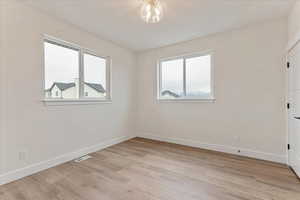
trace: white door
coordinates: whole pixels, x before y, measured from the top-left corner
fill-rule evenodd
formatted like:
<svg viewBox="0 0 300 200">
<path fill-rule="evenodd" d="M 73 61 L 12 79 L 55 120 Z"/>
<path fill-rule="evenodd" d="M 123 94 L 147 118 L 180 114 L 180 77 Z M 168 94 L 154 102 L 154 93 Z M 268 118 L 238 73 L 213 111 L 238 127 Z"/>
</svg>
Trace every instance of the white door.
<svg viewBox="0 0 300 200">
<path fill-rule="evenodd" d="M 288 125 L 289 139 L 288 137 L 290 147 L 289 152 L 289 164 L 294 170 L 300 178 L 300 44 L 297 44 L 289 53 L 288 58 L 289 62 L 288 75 L 288 98 L 290 107 L 288 111 Z"/>
</svg>

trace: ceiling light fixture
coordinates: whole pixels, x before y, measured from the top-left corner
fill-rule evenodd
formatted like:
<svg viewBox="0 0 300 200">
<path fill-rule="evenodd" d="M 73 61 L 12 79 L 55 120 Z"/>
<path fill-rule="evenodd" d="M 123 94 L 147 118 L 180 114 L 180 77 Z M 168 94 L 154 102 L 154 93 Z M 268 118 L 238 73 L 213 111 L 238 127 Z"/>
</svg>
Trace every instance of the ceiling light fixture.
<svg viewBox="0 0 300 200">
<path fill-rule="evenodd" d="M 162 19 L 163 15 L 163 10 L 162 5 L 160 1 L 161 0 L 143 0 L 143 2 L 141 8 L 141 16 L 143 20 L 147 23 L 157 23 Z"/>
</svg>

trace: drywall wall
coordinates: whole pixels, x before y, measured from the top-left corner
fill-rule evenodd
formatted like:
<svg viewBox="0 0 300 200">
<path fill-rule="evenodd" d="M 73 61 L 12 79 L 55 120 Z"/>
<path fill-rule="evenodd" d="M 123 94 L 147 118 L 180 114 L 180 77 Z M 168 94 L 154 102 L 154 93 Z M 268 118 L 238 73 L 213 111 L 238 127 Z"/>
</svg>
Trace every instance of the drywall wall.
<svg viewBox="0 0 300 200">
<path fill-rule="evenodd" d="M 141 136 L 234 153 L 241 149 L 240 154 L 280 162 L 286 162 L 286 137 L 284 87 L 285 89 L 284 62 L 284 51 L 287 39 L 287 25 L 284 19 L 247 27 L 242 29 L 214 35 L 162 48 L 151 50 L 137 54 L 97 37 L 69 24 L 12 0 L 1 0 L 6 3 L 1 5 L 0 28 L 1 67 L 0 104 L 1 108 L 0 149 L 2 168 L 0 162 L 0 180 L 8 181 L 64 161 L 88 151 L 95 150 L 129 137 L 136 133 Z M 113 60 L 112 80 L 113 94 L 113 104 L 53 106 L 45 106 L 42 101 L 43 97 L 42 79 L 43 63 L 42 59 L 43 47 L 43 33 L 93 49 L 100 55 L 110 55 Z M 216 103 L 161 103 L 156 100 L 156 63 L 159 58 L 174 56 L 201 51 L 214 50 L 215 69 Z M 19 160 L 19 152 L 26 152 L 25 160 Z M 139 63 L 136 68 L 136 57 Z M 135 119 L 136 108 L 138 113 Z"/>
<path fill-rule="evenodd" d="M 0 57 L 0 174 L 4 173 L 3 172 L 3 160 L 4 154 L 3 156 L 4 148 L 3 143 L 4 123 L 4 114 L 3 110 L 5 109 L 3 100 L 4 101 L 3 97 L 4 93 L 4 69 L 3 65 L 4 63 L 4 56 L 5 52 L 3 48 L 4 34 L 3 28 L 1 28 L 2 27 L 4 27 L 4 5 L 2 1 L 0 1 L 0 51 L 1 52 Z"/>
<path fill-rule="evenodd" d="M 133 128 L 133 117 L 135 93 L 134 89 L 135 79 L 135 66 L 136 58 L 134 53 L 129 50 L 120 47 L 110 42 L 102 40 L 78 28 L 22 4 L 14 0 L 5 1 L 5 24 L 0 27 L 5 33 L 4 47 L 5 51 L 5 72 L 1 77 L 5 77 L 5 96 L 0 96 L 5 103 L 5 110 L 0 111 L 6 115 L 4 139 L 1 144 L 5 151 L 3 158 L 4 167 L 3 171 L 4 175 L 19 169 L 53 159 L 59 156 L 87 148 L 96 149 L 97 145 L 102 147 L 115 141 L 119 141 L 131 135 Z M 112 78 L 113 102 L 106 104 L 80 105 L 54 106 L 44 106 L 43 101 L 43 34 L 47 34 L 63 40 L 75 43 L 95 51 L 98 55 L 111 56 L 112 60 Z M 19 160 L 20 151 L 25 153 L 25 159 Z"/>
<path fill-rule="evenodd" d="M 288 18 L 288 29 L 289 43 L 292 43 L 296 41 L 294 40 L 299 40 L 300 38 L 300 21 L 299 23 L 300 15 L 300 1 L 298 0 L 297 0 L 291 10 L 290 14 Z"/>
<path fill-rule="evenodd" d="M 287 42 L 287 20 L 277 20 L 215 35 L 144 52 L 138 55 L 138 75 L 139 79 L 138 96 L 138 123 L 137 132 L 140 136 L 217 150 L 234 153 L 241 149 L 240 154 L 280 162 L 286 162 L 286 135 L 285 112 L 285 75 L 284 71 L 285 54 L 284 50 Z M 156 97 L 156 65 L 158 59 L 202 51 L 212 50 L 214 55 L 215 89 L 216 103 L 192 103 L 180 102 L 175 103 L 157 102 Z"/>
</svg>

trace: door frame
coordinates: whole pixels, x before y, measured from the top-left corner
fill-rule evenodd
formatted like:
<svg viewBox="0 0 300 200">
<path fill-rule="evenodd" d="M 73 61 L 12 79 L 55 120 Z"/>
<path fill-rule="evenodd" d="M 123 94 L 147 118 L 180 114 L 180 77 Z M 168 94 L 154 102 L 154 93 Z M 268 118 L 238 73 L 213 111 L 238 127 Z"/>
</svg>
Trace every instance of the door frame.
<svg viewBox="0 0 300 200">
<path fill-rule="evenodd" d="M 289 55 L 293 48 L 300 43 L 300 29 L 295 35 L 293 38 L 289 39 L 286 50 L 285 61 L 285 76 L 286 80 L 285 83 L 285 93 L 286 91 L 285 98 L 285 106 L 287 106 L 287 103 L 289 103 L 289 70 L 291 69 L 291 65 L 289 68 L 286 66 L 289 61 Z M 286 139 L 287 158 L 287 163 L 290 167 L 290 152 L 287 148 L 290 142 L 289 122 L 289 111 L 286 107 L 285 111 L 286 129 L 286 134 L 287 132 Z"/>
<path fill-rule="evenodd" d="M 287 137 L 287 141 L 286 145 L 287 149 L 287 164 L 299 179 L 300 176 L 299 171 L 298 169 L 293 169 L 292 164 L 290 161 L 291 159 L 292 154 L 292 150 L 290 149 L 288 149 L 288 145 L 292 144 L 291 143 L 291 133 L 290 128 L 291 120 L 293 120 L 294 119 L 290 119 L 290 112 L 292 112 L 289 109 L 293 109 L 294 103 L 292 102 L 290 102 L 290 90 L 289 88 L 291 75 L 290 70 L 294 68 L 290 64 L 291 60 L 290 57 L 292 50 L 298 45 L 300 45 L 300 34 L 297 36 L 299 36 L 298 40 L 294 40 L 294 41 L 292 44 L 290 41 L 287 49 L 286 52 L 286 62 L 285 75 L 286 81 L 285 80 L 286 85 L 285 86 L 286 90 L 285 88 L 286 95 L 285 93 L 286 107 L 286 114 L 285 114 Z M 290 108 L 288 109 L 286 104 L 290 103 Z M 292 100 L 293 101 L 295 97 L 293 97 Z M 293 148 L 292 145 L 291 148 Z"/>
</svg>

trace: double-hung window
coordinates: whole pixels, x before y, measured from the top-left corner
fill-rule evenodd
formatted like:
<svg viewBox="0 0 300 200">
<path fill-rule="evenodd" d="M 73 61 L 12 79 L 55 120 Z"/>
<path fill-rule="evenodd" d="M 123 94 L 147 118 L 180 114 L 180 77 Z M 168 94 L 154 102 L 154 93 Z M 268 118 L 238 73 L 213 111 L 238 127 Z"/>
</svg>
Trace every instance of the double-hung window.
<svg viewBox="0 0 300 200">
<path fill-rule="evenodd" d="M 46 101 L 107 101 L 111 100 L 110 83 L 110 58 L 99 56 L 89 50 L 73 44 L 58 40 L 53 38 L 47 37 L 44 41 L 44 93 Z"/>
<path fill-rule="evenodd" d="M 163 59 L 159 61 L 158 70 L 158 99 L 163 100 L 214 100 L 214 95 L 212 61 L 212 54 L 195 54 L 197 55 L 184 56 L 167 59 Z"/>
</svg>

